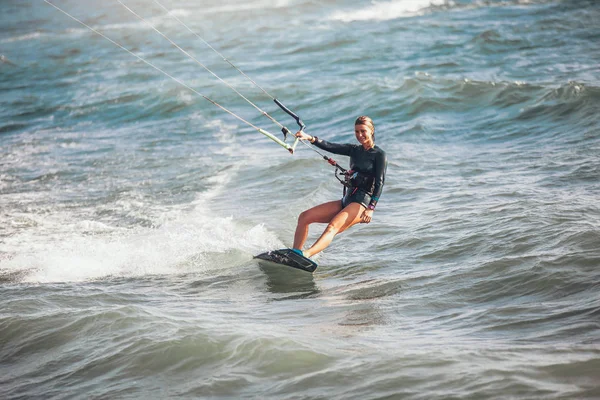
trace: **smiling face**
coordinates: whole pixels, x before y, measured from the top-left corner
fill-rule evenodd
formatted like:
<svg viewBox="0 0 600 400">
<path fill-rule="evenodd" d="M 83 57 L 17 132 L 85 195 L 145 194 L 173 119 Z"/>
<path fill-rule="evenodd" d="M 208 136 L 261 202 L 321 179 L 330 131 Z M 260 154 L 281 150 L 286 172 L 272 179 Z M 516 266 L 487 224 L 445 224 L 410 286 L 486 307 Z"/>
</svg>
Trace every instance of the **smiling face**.
<svg viewBox="0 0 600 400">
<path fill-rule="evenodd" d="M 369 125 L 360 123 L 355 125 L 355 134 L 356 138 L 361 145 L 366 149 L 370 149 L 374 146 L 373 129 Z"/>
</svg>

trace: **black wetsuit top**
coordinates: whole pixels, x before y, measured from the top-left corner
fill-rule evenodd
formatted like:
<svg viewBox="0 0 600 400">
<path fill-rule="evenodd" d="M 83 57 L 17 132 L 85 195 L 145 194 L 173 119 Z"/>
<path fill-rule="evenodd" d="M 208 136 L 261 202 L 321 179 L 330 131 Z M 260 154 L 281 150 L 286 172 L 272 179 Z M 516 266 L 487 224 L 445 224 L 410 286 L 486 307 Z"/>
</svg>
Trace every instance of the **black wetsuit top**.
<svg viewBox="0 0 600 400">
<path fill-rule="evenodd" d="M 385 152 L 377 146 L 366 151 L 362 145 L 331 143 L 316 137 L 314 144 L 321 149 L 331 153 L 348 156 L 350 157 L 350 169 L 349 173 L 352 177 L 350 181 L 351 188 L 347 192 L 342 201 L 343 207 L 352 202 L 357 202 L 362 204 L 366 207 L 373 209 L 377 203 L 381 194 L 384 184 L 387 165 L 387 157 Z"/>
</svg>

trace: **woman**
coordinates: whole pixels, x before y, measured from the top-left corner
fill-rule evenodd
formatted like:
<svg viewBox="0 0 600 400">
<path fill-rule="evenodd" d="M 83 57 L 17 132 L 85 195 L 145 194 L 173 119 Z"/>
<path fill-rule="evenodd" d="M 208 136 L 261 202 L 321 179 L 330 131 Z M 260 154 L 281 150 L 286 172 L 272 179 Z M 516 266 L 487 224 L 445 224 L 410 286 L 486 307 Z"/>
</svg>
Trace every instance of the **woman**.
<svg viewBox="0 0 600 400">
<path fill-rule="evenodd" d="M 359 116 L 355 122 L 355 135 L 360 145 L 331 143 L 300 131 L 295 135 L 301 139 L 306 140 L 323 150 L 333 153 L 350 157 L 350 169 L 348 173 L 349 184 L 342 199 L 321 204 L 301 213 L 299 217 L 294 239 L 293 250 L 306 257 L 310 257 L 320 252 L 326 248 L 337 234 L 358 223 L 368 223 L 372 220 L 372 216 L 382 190 L 384 183 L 387 160 L 385 152 L 374 144 L 375 130 L 373 122 L 368 116 Z M 313 223 L 328 223 L 327 227 L 318 240 L 307 250 L 302 251 L 308 235 L 309 225 Z"/>
</svg>

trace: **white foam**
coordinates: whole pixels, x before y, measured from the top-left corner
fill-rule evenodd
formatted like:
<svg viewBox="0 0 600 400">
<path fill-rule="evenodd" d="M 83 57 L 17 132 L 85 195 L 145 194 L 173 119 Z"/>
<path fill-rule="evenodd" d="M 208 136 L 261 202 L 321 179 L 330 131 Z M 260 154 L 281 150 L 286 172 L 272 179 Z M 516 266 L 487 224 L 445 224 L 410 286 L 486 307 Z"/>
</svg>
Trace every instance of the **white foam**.
<svg viewBox="0 0 600 400">
<path fill-rule="evenodd" d="M 170 14 L 179 17 L 183 17 L 190 16 L 190 12 L 184 9 L 172 9 L 174 10 L 170 10 Z"/>
<path fill-rule="evenodd" d="M 235 265 L 223 265 L 221 254 L 237 253 L 237 258 L 250 260 L 254 253 L 283 245 L 277 237 L 261 225 L 252 225 L 229 216 L 217 215 L 210 209 L 214 199 L 225 191 L 242 163 L 237 163 L 210 178 L 210 188 L 198 194 L 191 203 L 159 209 L 157 205 L 142 199 L 127 199 L 126 205 L 118 200 L 109 205 L 125 211 L 130 206 L 133 213 L 145 213 L 145 219 L 150 219 L 153 227 L 131 227 L 115 226 L 107 222 L 94 221 L 89 217 L 95 213 L 84 208 L 70 209 L 33 209 L 20 214 L 13 210 L 7 215 L 0 214 L 0 222 L 11 221 L 19 224 L 10 228 L 10 233 L 1 243 L 0 253 L 9 255 L 0 260 L 0 272 L 21 272 L 24 281 L 33 283 L 79 281 L 91 280 L 114 276 L 125 277 L 164 274 L 178 274 L 192 272 L 209 272 L 218 269 L 235 267 Z M 215 133 L 220 150 L 226 153 L 236 154 L 241 146 L 235 138 L 235 128 L 216 119 L 206 122 Z M 34 191 L 17 194 L 21 202 L 26 201 L 32 204 L 52 204 L 52 193 Z M 4 204 L 9 204 L 11 199 L 4 196 Z"/>
<path fill-rule="evenodd" d="M 43 36 L 47 36 L 41 32 L 37 31 L 35 31 L 37 32 L 33 32 L 22 35 L 17 36 L 8 38 L 6 38 L 0 41 L 0 43 L 11 43 L 21 41 L 25 41 L 35 39 L 37 39 Z"/>
<path fill-rule="evenodd" d="M 212 8 L 208 7 L 203 8 L 202 13 L 204 14 L 213 13 L 217 14 L 222 13 L 228 13 L 233 12 L 238 13 L 246 11 L 261 9 L 276 9 L 288 7 L 291 3 L 290 0 L 266 0 L 268 1 L 246 2 L 241 2 L 234 4 L 229 4 L 225 2 L 217 6 Z"/>
<path fill-rule="evenodd" d="M 0 261 L 0 270 L 12 272 L 27 271 L 23 280 L 32 283 L 83 281 L 115 276 L 125 277 L 164 274 L 177 274 L 191 272 L 206 272 L 212 270 L 233 267 L 233 265 L 218 265 L 214 260 L 215 255 L 236 251 L 247 255 L 248 261 L 256 252 L 282 245 L 275 235 L 260 225 L 249 226 L 232 218 L 212 215 L 204 196 L 200 196 L 193 211 L 184 212 L 178 210 L 169 212 L 162 219 L 167 221 L 157 228 L 146 228 L 124 229 L 93 221 L 83 221 L 65 225 L 51 236 L 49 226 L 58 227 L 60 220 L 72 218 L 64 215 L 47 218 L 38 217 L 38 224 L 47 226 L 12 236 L 6 240 L 6 250 L 14 256 Z"/>
<path fill-rule="evenodd" d="M 451 4 L 445 0 L 393 0 L 395 1 L 380 2 L 372 1 L 369 6 L 350 11 L 341 11 L 333 14 L 329 19 L 343 22 L 362 21 L 381 21 L 413 16 L 421 14 L 430 7 Z"/>
</svg>

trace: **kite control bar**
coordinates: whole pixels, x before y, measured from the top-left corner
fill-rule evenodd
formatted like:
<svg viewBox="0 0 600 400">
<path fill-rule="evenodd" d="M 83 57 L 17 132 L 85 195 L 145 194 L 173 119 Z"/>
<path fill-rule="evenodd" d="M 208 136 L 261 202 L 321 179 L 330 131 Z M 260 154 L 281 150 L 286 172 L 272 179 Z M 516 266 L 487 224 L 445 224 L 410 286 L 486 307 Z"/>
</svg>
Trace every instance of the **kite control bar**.
<svg viewBox="0 0 600 400">
<path fill-rule="evenodd" d="M 323 159 L 335 168 L 334 175 L 339 182 L 344 186 L 344 193 L 345 195 L 346 188 L 350 187 L 349 179 L 352 172 L 347 170 L 339 165 L 335 160 L 323 154 L 315 149 L 311 147 L 313 150 L 323 157 Z M 297 114 L 290 110 L 277 99 L 273 98 L 274 102 L 285 112 L 294 118 L 300 128 L 300 132 L 304 130 L 306 126 Z M 292 134 L 286 126 L 282 127 L 282 131 L 285 140 L 287 138 L 287 134 Z M 297 136 L 293 146 L 288 146 L 287 148 L 292 154 L 299 140 Z"/>
<path fill-rule="evenodd" d="M 275 97 L 274 101 L 282 110 L 294 118 L 299 126 L 300 126 L 300 131 L 304 130 L 306 126 L 303 122 L 298 115 L 293 112 L 284 105 L 277 99 Z"/>
<path fill-rule="evenodd" d="M 304 130 L 306 126 L 297 114 L 296 114 L 280 102 L 278 99 L 274 98 L 274 102 L 285 112 L 293 118 L 294 118 L 296 122 L 300 128 L 300 132 Z M 287 139 L 287 135 L 292 133 L 286 126 L 282 127 L 282 132 L 284 136 L 284 139 Z M 292 154 L 300 138 L 296 138 L 293 145 L 292 144 L 291 149 L 292 150 L 288 149 Z"/>
</svg>

